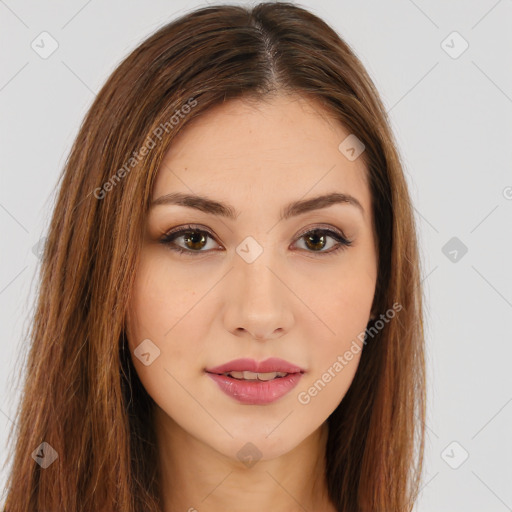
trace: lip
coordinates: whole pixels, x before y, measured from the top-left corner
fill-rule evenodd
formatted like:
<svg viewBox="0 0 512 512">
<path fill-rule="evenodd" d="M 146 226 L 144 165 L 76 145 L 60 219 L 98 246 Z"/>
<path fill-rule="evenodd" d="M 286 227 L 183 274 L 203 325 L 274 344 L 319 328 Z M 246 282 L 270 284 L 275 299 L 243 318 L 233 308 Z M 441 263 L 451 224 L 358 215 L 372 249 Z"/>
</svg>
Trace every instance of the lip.
<svg viewBox="0 0 512 512">
<path fill-rule="evenodd" d="M 225 394 L 242 404 L 253 405 L 261 405 L 268 404 L 277 400 L 287 394 L 297 385 L 303 374 L 301 373 L 291 373 L 284 377 L 275 379 L 270 381 L 248 381 L 240 380 L 227 376 L 207 372 L 207 374 L 219 387 Z"/>
<path fill-rule="evenodd" d="M 249 371 L 257 373 L 282 372 L 293 374 L 298 373 L 304 373 L 305 370 L 289 362 L 279 358 L 270 358 L 260 362 L 255 361 L 254 359 L 243 358 L 241 359 L 236 359 L 216 367 L 206 368 L 206 372 L 213 374 L 220 374 L 233 371 Z"/>
<path fill-rule="evenodd" d="M 270 358 L 259 363 L 252 359 L 237 359 L 216 367 L 205 369 L 206 374 L 215 382 L 224 393 L 240 403 L 250 405 L 262 405 L 271 403 L 286 395 L 297 385 L 305 370 L 287 361 L 277 358 Z M 233 371 L 249 371 L 257 373 L 282 372 L 289 373 L 284 377 L 278 378 L 268 381 L 244 381 L 221 374 Z"/>
</svg>

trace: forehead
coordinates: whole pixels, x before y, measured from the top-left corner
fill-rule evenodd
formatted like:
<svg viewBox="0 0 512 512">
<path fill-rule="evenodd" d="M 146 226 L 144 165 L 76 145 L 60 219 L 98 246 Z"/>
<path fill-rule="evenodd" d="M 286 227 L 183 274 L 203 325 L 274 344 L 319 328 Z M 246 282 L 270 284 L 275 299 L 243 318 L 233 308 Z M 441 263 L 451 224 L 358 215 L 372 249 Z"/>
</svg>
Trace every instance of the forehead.
<svg viewBox="0 0 512 512">
<path fill-rule="evenodd" d="M 366 182 L 366 168 L 362 157 L 350 162 L 339 149 L 340 143 L 350 135 L 349 131 L 316 101 L 299 95 L 280 95 L 260 102 L 235 99 L 210 109 L 194 120 L 175 138 L 163 161 L 155 182 L 153 198 L 174 191 L 214 194 L 219 198 L 232 199 L 238 192 L 242 197 L 262 200 L 266 197 L 270 202 L 277 196 L 292 200 L 305 195 L 310 191 L 312 195 L 333 190 L 356 195 L 368 212 L 370 201 L 369 191 Z"/>
</svg>

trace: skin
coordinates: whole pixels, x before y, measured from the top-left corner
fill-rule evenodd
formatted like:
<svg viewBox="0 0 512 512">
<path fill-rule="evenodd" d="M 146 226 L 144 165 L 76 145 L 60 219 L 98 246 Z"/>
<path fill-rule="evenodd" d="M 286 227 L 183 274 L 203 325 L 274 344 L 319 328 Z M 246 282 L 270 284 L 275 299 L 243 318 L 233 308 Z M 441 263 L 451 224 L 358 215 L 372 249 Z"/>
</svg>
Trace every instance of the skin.
<svg viewBox="0 0 512 512">
<path fill-rule="evenodd" d="M 354 377 L 361 355 L 361 351 L 306 405 L 298 400 L 350 347 L 369 322 L 377 275 L 377 254 L 372 221 L 371 198 L 362 157 L 350 162 L 337 147 L 350 133 L 327 114 L 317 102 L 301 96 L 281 94 L 258 104 L 237 98 L 196 117 L 174 141 L 155 179 L 153 199 L 175 192 L 199 194 L 231 205 L 239 214 L 232 220 L 179 205 L 159 205 L 151 208 L 127 318 L 127 333 L 134 364 L 143 385 L 157 405 L 154 418 L 159 447 L 164 510 L 205 511 L 336 511 L 326 494 L 324 450 L 328 432 L 326 420 L 344 397 Z M 243 356 L 259 361 L 278 356 L 306 370 L 296 388 L 269 405 L 244 405 L 223 393 L 204 370 Z M 280 210 L 289 202 L 335 191 L 350 194 L 358 199 L 364 211 L 344 202 L 279 221 Z M 159 241 L 167 231 L 191 223 L 214 234 L 201 246 L 180 235 L 173 243 L 201 254 L 178 254 Z M 307 244 L 302 229 L 337 228 L 354 243 L 335 253 L 327 254 L 338 242 L 330 237 Z M 252 236 L 264 250 L 250 265 L 234 250 L 248 236 Z M 146 338 L 160 349 L 160 354 L 146 367 L 132 352 Z M 257 447 L 262 457 L 250 468 L 236 454 L 249 442 Z"/>
</svg>

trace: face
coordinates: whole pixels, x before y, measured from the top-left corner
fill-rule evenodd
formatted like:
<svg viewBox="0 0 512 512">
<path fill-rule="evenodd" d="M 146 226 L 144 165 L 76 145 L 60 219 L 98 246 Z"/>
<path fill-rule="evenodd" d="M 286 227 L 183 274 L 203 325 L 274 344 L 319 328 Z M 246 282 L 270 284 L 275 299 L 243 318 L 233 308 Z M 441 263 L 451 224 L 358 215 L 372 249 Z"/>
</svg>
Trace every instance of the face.
<svg viewBox="0 0 512 512">
<path fill-rule="evenodd" d="M 194 120 L 174 141 L 155 179 L 151 208 L 146 221 L 146 234 L 127 315 L 127 336 L 138 377 L 168 423 L 182 435 L 191 436 L 232 459 L 240 458 L 239 450 L 249 442 L 256 446 L 263 460 L 277 457 L 293 449 L 319 428 L 342 400 L 354 377 L 361 355 L 360 335 L 369 321 L 377 276 L 377 256 L 372 223 L 371 200 L 363 158 L 349 159 L 338 148 L 349 133 L 316 103 L 299 96 L 279 96 L 260 104 L 235 99 L 211 110 Z M 316 197 L 336 193 L 354 197 L 354 202 L 310 202 Z M 199 196 L 215 203 L 192 200 L 183 205 L 171 200 L 176 193 Z M 281 359 L 275 366 L 256 366 L 272 357 Z M 237 359 L 252 360 L 222 368 L 216 368 Z M 215 374 L 243 370 L 252 372 L 221 376 Z M 303 207 L 286 208 L 297 201 Z"/>
</svg>

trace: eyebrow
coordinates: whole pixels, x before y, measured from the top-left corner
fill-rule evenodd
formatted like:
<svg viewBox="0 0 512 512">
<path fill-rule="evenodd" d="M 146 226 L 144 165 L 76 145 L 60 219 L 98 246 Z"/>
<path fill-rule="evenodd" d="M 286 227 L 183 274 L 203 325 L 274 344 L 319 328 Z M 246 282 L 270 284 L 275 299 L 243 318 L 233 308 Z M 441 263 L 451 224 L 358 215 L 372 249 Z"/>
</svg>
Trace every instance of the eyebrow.
<svg viewBox="0 0 512 512">
<path fill-rule="evenodd" d="M 151 203 L 150 208 L 161 205 L 178 205 L 196 209 L 206 213 L 224 217 L 234 220 L 238 217 L 239 213 L 230 205 L 202 196 L 176 192 L 161 196 Z M 364 216 L 364 209 L 359 201 L 355 197 L 345 193 L 333 192 L 308 199 L 295 201 L 288 204 L 281 211 L 280 220 L 285 220 L 292 217 L 312 211 L 329 207 L 336 204 L 347 204 L 356 207 Z"/>
</svg>

